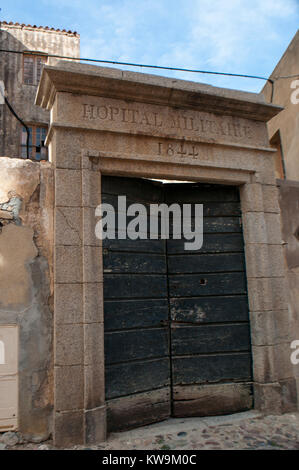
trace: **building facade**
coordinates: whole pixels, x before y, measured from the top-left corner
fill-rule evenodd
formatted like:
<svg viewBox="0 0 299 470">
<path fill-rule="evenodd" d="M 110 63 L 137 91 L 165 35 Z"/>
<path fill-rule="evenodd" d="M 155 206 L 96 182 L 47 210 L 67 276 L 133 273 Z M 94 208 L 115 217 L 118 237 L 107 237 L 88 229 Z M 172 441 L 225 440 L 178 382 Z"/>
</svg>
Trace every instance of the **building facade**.
<svg viewBox="0 0 299 470">
<path fill-rule="evenodd" d="M 298 339 L 298 313 L 291 309 L 285 274 L 284 244 L 291 232 L 281 227 L 280 195 L 277 186 L 276 150 L 269 143 L 267 123 L 283 110 L 280 106 L 267 103 L 262 95 L 217 88 L 209 85 L 63 61 L 45 65 L 37 93 L 35 121 L 26 116 L 26 109 L 14 107 L 26 123 L 47 124 L 41 116 L 51 116 L 45 144 L 49 149 L 49 161 L 43 164 L 19 158 L 19 139 L 7 151 L 7 157 L 0 160 L 0 394 L 6 401 L 0 413 L 0 427 L 17 430 L 28 440 L 41 441 L 52 435 L 57 446 L 64 447 L 76 444 L 91 444 L 105 440 L 108 432 L 158 421 L 171 416 L 201 416 L 255 409 L 265 413 L 281 413 L 298 410 L 299 367 L 290 360 L 292 342 Z M 203 247 L 188 253 L 179 239 L 124 238 L 103 240 L 97 237 L 98 207 L 101 202 L 113 204 L 124 194 L 133 203 L 148 205 L 152 202 L 203 204 L 204 218 Z M 39 76 L 43 58 L 25 62 L 19 73 L 33 83 Z M 35 86 L 20 82 L 23 87 Z"/>
<path fill-rule="evenodd" d="M 268 125 L 268 129 L 270 141 L 278 150 L 276 161 L 276 174 L 277 178 L 290 180 L 299 182 L 299 29 L 269 78 L 273 80 L 273 85 L 268 81 L 262 91 L 267 101 L 280 106 L 284 108 L 282 112 L 269 121 Z"/>
<path fill-rule="evenodd" d="M 283 111 L 268 122 L 268 131 L 271 144 L 277 149 L 276 156 L 276 170 L 277 184 L 279 188 L 279 201 L 281 209 L 282 235 L 282 241 L 284 249 L 287 284 L 287 295 L 289 315 L 293 319 L 294 333 L 299 339 L 299 224 L 298 220 L 299 200 L 299 29 L 269 78 L 273 79 L 273 86 L 269 81 L 262 91 L 267 101 L 283 107 Z M 297 382 L 299 382 L 299 372 L 298 367 L 294 369 Z"/>
<path fill-rule="evenodd" d="M 48 112 L 34 105 L 34 101 L 42 70 L 44 64 L 54 64 L 57 60 L 47 54 L 71 57 L 79 57 L 80 51 L 80 38 L 78 33 L 74 32 L 45 27 L 40 27 L 15 23 L 1 22 L 0 27 L 0 49 L 13 52 L 1 52 L 0 73 L 0 78 L 4 83 L 7 99 L 17 114 L 28 127 L 30 131 L 30 158 L 34 160 L 47 160 L 47 150 L 44 144 L 50 117 Z M 27 133 L 25 129 L 6 106 L 0 106 L 0 156 L 6 156 L 20 158 L 27 158 L 27 150 L 26 145 Z M 30 53 L 25 51 L 36 51 L 39 53 Z"/>
</svg>

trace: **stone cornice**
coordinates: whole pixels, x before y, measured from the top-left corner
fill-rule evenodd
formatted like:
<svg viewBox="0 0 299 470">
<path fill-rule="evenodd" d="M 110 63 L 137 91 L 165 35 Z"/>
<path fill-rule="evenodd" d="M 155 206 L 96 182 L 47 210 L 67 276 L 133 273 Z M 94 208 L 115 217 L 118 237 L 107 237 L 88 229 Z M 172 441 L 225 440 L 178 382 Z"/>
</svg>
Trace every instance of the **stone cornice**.
<svg viewBox="0 0 299 470">
<path fill-rule="evenodd" d="M 117 69 L 100 67 L 62 61 L 55 66 L 45 66 L 42 75 L 36 98 L 36 104 L 47 109 L 51 109 L 57 92 L 75 93 L 129 100 L 137 102 L 166 105 L 180 108 L 211 112 L 217 114 L 237 116 L 258 121 L 266 122 L 282 110 L 280 106 L 268 104 L 264 101 L 263 95 L 215 87 L 208 85 L 187 81 L 168 78 L 152 75 L 124 71 Z"/>
</svg>

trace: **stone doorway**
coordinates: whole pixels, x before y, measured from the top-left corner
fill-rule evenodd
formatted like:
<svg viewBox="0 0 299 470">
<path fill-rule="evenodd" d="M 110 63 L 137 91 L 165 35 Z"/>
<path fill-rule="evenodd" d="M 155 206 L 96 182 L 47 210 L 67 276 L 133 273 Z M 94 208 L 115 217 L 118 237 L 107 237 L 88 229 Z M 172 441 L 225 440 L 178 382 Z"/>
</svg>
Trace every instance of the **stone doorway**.
<svg viewBox="0 0 299 470">
<path fill-rule="evenodd" d="M 142 179 L 102 176 L 102 204 L 109 204 L 115 209 L 116 223 L 125 213 L 119 213 L 132 204 L 148 205 L 166 203 L 169 207 L 173 204 L 203 204 L 204 223 L 203 246 L 198 250 L 191 251 L 183 249 L 186 239 L 160 239 L 150 239 L 149 233 L 141 234 L 142 239 L 132 240 L 120 231 L 115 240 L 106 238 L 103 242 L 105 357 L 105 375 L 108 431 L 118 431 L 162 420 L 168 417 L 203 416 L 225 414 L 250 409 L 253 401 L 249 318 L 239 192 L 237 187 L 201 184 L 164 184 Z M 126 207 L 118 207 L 118 196 L 126 197 Z M 127 222 L 134 218 L 132 213 Z"/>
<path fill-rule="evenodd" d="M 244 240 L 251 339 L 254 408 L 267 413 L 280 412 L 286 409 L 290 401 L 296 403 L 296 385 L 290 359 L 289 329 L 279 205 L 275 176 L 274 151 L 269 145 L 266 123 L 282 109 L 266 103 L 262 95 L 216 88 L 196 83 L 79 64 L 63 62 L 53 66 L 44 66 L 36 104 L 51 110 L 51 123 L 46 143 L 55 174 L 54 273 L 54 440 L 57 445 L 98 442 L 106 438 L 107 404 L 105 392 L 103 266 L 102 261 L 103 244 L 95 236 L 95 209 L 101 202 L 101 175 L 186 181 L 233 186 L 239 188 Z"/>
</svg>

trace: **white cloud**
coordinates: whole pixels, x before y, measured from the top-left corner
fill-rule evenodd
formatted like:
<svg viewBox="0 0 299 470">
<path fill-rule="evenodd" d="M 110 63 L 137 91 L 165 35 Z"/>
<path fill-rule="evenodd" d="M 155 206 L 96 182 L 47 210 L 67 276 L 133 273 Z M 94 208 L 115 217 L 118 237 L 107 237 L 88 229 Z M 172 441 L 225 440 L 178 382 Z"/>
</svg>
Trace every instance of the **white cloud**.
<svg viewBox="0 0 299 470">
<path fill-rule="evenodd" d="M 299 0 L 252 0 L 248 2 L 241 0 L 123 0 L 60 0 L 56 7 L 70 13 L 70 18 L 76 17 L 75 27 L 81 34 L 81 56 L 95 58 L 193 68 L 264 75 L 271 72 L 295 31 L 299 17 Z M 173 74 L 169 72 L 157 71 L 157 73 L 178 76 L 185 79 L 203 81 L 220 85 L 242 87 L 242 82 L 249 89 L 259 89 L 263 83 L 251 81 L 236 81 L 208 76 L 199 76 L 191 74 Z M 154 72 L 146 69 L 144 71 Z"/>
</svg>

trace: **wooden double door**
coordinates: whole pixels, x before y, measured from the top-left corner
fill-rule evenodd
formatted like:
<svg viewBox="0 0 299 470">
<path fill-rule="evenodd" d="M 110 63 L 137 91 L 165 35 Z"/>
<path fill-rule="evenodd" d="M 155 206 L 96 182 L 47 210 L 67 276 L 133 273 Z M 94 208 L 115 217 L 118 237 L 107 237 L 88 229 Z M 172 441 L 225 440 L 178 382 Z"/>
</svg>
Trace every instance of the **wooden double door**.
<svg viewBox="0 0 299 470">
<path fill-rule="evenodd" d="M 126 196 L 127 206 L 138 203 L 148 208 L 150 204 L 203 204 L 203 244 L 200 250 L 184 250 L 185 239 L 152 239 L 148 236 L 142 239 L 118 238 L 103 240 L 105 353 L 105 378 L 108 430 L 113 431 L 131 428 L 165 419 L 170 416 L 202 416 L 224 414 L 250 409 L 252 405 L 252 391 L 251 352 L 243 241 L 238 187 L 189 183 L 166 184 L 142 179 L 102 176 L 102 203 L 112 204 L 117 214 L 125 209 L 119 207 L 118 196 Z M 135 217 L 127 217 L 127 223 Z"/>
</svg>

